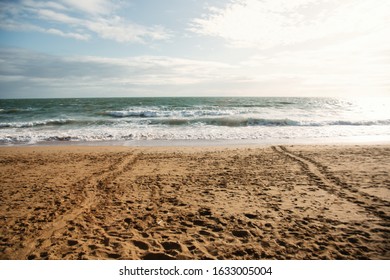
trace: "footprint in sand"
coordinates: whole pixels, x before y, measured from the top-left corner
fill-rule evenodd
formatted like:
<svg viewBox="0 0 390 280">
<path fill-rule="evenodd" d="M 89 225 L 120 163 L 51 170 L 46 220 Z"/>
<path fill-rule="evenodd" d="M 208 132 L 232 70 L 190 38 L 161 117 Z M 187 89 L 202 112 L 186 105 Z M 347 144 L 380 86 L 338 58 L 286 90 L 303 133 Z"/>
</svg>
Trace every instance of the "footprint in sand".
<svg viewBox="0 0 390 280">
<path fill-rule="evenodd" d="M 74 246 L 78 244 L 78 241 L 76 240 L 68 240 L 67 243 L 69 246 Z"/>
<path fill-rule="evenodd" d="M 182 252 L 182 247 L 179 243 L 175 242 L 172 242 L 168 241 L 166 242 L 162 242 L 161 244 L 165 250 L 169 251 L 172 250 L 176 250 L 180 252 Z"/>
<path fill-rule="evenodd" d="M 249 237 L 250 235 L 250 233 L 246 230 L 233 230 L 232 233 L 235 236 L 241 238 Z"/>
<path fill-rule="evenodd" d="M 135 246 L 142 250 L 147 250 L 149 249 L 149 245 L 146 243 L 142 241 L 140 241 L 134 240 L 133 243 Z"/>
</svg>

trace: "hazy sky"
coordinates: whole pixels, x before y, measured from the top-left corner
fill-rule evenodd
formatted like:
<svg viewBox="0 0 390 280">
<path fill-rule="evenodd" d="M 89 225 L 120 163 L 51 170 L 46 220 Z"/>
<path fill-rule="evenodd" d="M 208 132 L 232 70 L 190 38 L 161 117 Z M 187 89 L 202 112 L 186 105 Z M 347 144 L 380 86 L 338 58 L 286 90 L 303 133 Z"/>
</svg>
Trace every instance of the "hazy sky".
<svg viewBox="0 0 390 280">
<path fill-rule="evenodd" d="M 132 0 L 126 1 L 80 0 L 41 1 L 35 0 L 6 1 L 0 0 L 0 98 L 37 97 L 164 96 L 228 96 L 232 95 L 277 96 L 390 96 L 390 0 L 211 0 L 207 1 L 187 0 Z"/>
</svg>

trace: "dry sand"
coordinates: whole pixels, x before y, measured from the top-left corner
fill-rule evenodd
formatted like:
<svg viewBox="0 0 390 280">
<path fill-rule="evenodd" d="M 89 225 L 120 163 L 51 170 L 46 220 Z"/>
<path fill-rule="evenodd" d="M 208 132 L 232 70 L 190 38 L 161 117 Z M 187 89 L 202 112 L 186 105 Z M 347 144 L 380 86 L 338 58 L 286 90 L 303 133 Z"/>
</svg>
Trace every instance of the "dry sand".
<svg viewBox="0 0 390 280">
<path fill-rule="evenodd" d="M 264 147 L 180 147 L 151 148 L 105 147 L 13 147 L 0 149 L 0 259 L 390 259 L 390 146 L 286 146 Z"/>
</svg>

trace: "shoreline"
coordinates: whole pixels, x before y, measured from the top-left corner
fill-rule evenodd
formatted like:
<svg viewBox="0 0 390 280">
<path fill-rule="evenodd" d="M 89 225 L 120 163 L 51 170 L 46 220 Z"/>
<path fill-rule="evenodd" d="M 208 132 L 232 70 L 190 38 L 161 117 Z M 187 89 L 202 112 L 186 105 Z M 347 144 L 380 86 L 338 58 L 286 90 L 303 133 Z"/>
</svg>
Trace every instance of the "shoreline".
<svg viewBox="0 0 390 280">
<path fill-rule="evenodd" d="M 389 249 L 390 175 L 388 171 L 390 159 L 390 145 L 384 142 L 380 145 L 364 144 L 327 145 L 322 143 L 314 145 L 172 146 L 89 146 L 67 145 L 0 147 L 0 200 L 0 259 L 236 259 L 390 259 Z"/>
<path fill-rule="evenodd" d="M 6 144 L 0 145 L 0 149 L 4 147 L 38 147 L 42 146 L 46 147 L 55 146 L 82 146 L 101 147 L 110 146 L 114 147 L 118 146 L 131 147 L 229 147 L 260 146 L 258 147 L 277 145 L 360 145 L 390 145 L 390 138 L 387 136 L 353 136 L 355 137 L 319 138 L 306 138 L 284 139 L 258 139 L 222 140 L 218 139 L 208 140 L 201 139 L 197 140 L 149 140 L 113 141 L 60 141 L 17 144 Z"/>
</svg>

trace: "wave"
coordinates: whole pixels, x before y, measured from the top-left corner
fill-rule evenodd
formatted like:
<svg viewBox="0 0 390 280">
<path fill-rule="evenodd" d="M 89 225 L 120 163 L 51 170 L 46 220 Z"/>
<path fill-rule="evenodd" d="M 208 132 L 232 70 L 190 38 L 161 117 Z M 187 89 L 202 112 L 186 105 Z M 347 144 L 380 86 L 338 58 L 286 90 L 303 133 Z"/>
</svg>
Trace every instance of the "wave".
<svg viewBox="0 0 390 280">
<path fill-rule="evenodd" d="M 52 128 L 23 131 L 23 130 L 8 131 L 5 133 L 0 132 L 0 145 L 37 144 L 64 142 L 99 142 L 124 143 L 128 141 L 161 140 L 240 140 L 271 141 L 279 139 L 288 139 L 289 141 L 293 139 L 326 138 L 353 137 L 369 137 L 390 139 L 390 132 L 387 126 L 354 126 L 353 128 L 347 129 L 341 126 L 337 127 L 323 127 L 307 126 L 298 128 L 294 126 L 286 127 L 281 126 L 277 127 L 233 127 L 229 129 L 225 127 L 197 126 L 188 126 L 184 128 L 175 126 L 167 127 L 160 126 L 156 127 L 142 127 L 124 128 L 107 126 L 103 128 L 99 127 L 57 130 Z"/>
<path fill-rule="evenodd" d="M 128 111 L 125 110 L 121 111 L 108 111 L 103 113 L 103 115 L 106 115 L 117 118 L 134 117 L 157 117 L 158 115 L 158 113 L 154 111 Z"/>
<path fill-rule="evenodd" d="M 120 120 L 101 119 L 50 119 L 25 122 L 4 122 L 0 123 L 0 129 L 13 128 L 26 128 L 58 126 L 71 126 L 75 128 L 88 128 L 94 126 L 114 126 L 121 127 L 125 129 L 135 126 L 154 126 L 152 127 L 167 126 L 206 126 L 229 127 L 244 127 L 265 126 L 269 127 L 306 126 L 385 126 L 390 125 L 390 119 L 384 120 L 356 121 L 341 120 L 329 121 L 311 121 L 295 120 L 287 118 L 281 119 L 270 119 L 264 118 L 223 116 L 207 117 L 180 117 L 174 117 L 170 116 L 166 117 L 149 117 L 155 114 L 144 114 L 138 111 L 137 118 L 125 119 L 120 118 Z M 143 114 L 146 119 L 137 120 L 138 117 L 142 118 Z"/>
<path fill-rule="evenodd" d="M 244 118 L 222 117 L 217 118 L 193 118 L 183 119 L 185 118 L 177 119 L 163 119 L 151 120 L 149 123 L 153 125 L 168 125 L 172 126 L 193 125 L 203 125 L 220 126 L 233 127 L 256 126 L 298 126 L 299 122 L 293 120 L 287 119 L 278 119 Z"/>
<path fill-rule="evenodd" d="M 150 120 L 148 124 L 157 125 L 182 126 L 185 125 L 206 125 L 219 126 L 234 127 L 257 126 L 362 126 L 385 125 L 390 125 L 390 120 L 362 121 L 342 121 L 344 120 L 318 122 L 302 121 L 294 120 L 286 118 L 284 119 L 274 119 L 254 118 L 248 117 L 246 118 L 220 117 L 218 118 L 182 118 L 176 119 L 172 118 L 162 119 L 158 119 Z"/>
<path fill-rule="evenodd" d="M 238 115 L 249 112 L 245 111 L 239 111 L 235 109 L 224 110 L 220 109 L 215 109 L 181 110 L 168 110 L 170 109 L 164 110 L 144 110 L 129 110 L 111 111 L 107 111 L 102 114 L 104 115 L 116 118 L 127 118 L 131 117 L 136 118 L 165 118 L 169 117 L 184 118 L 194 117 L 211 116 L 225 116 Z"/>
<path fill-rule="evenodd" d="M 354 126 L 363 126 L 382 125 L 390 125 L 390 119 L 386 119 L 388 120 L 380 120 L 362 121 L 348 121 L 340 120 L 336 121 L 328 122 L 329 125 L 335 125 Z"/>
<path fill-rule="evenodd" d="M 43 120 L 27 122 L 16 122 L 0 123 L 0 128 L 26 128 L 30 127 L 49 126 L 55 126 L 69 124 L 77 123 L 77 121 L 68 119 L 51 119 L 47 120 Z"/>
<path fill-rule="evenodd" d="M 35 109 L 31 108 L 14 108 L 6 109 L 0 108 L 0 114 L 16 114 L 32 112 Z"/>
</svg>

